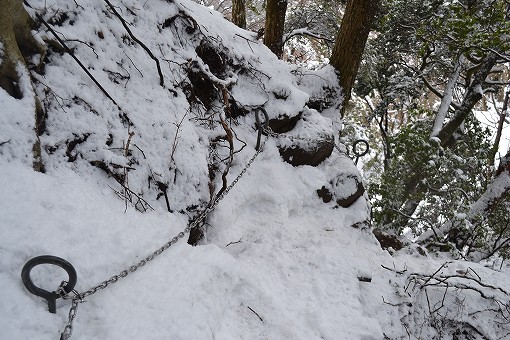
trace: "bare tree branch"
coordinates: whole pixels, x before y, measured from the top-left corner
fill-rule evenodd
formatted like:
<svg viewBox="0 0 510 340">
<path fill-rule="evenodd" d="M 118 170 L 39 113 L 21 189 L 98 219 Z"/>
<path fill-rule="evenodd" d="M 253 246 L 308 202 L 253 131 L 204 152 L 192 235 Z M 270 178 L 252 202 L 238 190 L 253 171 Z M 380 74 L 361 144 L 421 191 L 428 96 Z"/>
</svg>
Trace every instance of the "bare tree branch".
<svg viewBox="0 0 510 340">
<path fill-rule="evenodd" d="M 155 62 L 160 79 L 160 86 L 164 87 L 164 78 L 161 69 L 159 61 L 145 44 L 138 39 L 132 32 L 129 28 L 126 22 L 123 18 L 117 11 L 114 6 L 113 6 L 109 0 L 104 0 L 108 5 L 112 11 L 119 19 L 126 30 L 132 39 L 140 45 Z"/>
</svg>

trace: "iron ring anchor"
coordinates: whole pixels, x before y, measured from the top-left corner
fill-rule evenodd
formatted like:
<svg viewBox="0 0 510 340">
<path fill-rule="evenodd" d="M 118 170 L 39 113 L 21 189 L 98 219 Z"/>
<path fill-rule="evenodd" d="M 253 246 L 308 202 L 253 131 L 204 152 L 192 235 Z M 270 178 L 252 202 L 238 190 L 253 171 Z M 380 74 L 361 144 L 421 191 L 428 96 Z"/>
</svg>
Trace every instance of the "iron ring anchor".
<svg viewBox="0 0 510 340">
<path fill-rule="evenodd" d="M 267 131 L 268 129 L 269 118 L 267 113 L 265 109 L 261 107 L 260 107 L 258 108 L 257 108 L 255 113 L 256 123 L 258 131 L 257 140 L 255 149 L 258 151 L 260 147 L 261 137 L 262 133 Z M 264 117 L 264 121 L 261 125 L 259 113 L 261 112 Z"/>
<path fill-rule="evenodd" d="M 77 281 L 77 274 L 75 268 L 67 261 L 59 257 L 48 255 L 41 255 L 33 258 L 26 262 L 22 269 L 21 276 L 23 283 L 29 292 L 46 300 L 48 304 L 48 309 L 50 313 L 56 313 L 56 300 L 59 298 L 64 297 L 73 292 Z M 33 268 L 42 264 L 51 264 L 60 267 L 66 271 L 68 275 L 68 280 L 63 282 L 57 290 L 53 292 L 47 291 L 39 287 L 35 286 L 31 278 L 30 273 Z"/>
<path fill-rule="evenodd" d="M 365 155 L 369 152 L 369 142 L 363 139 L 359 139 L 355 141 L 354 142 L 352 146 L 352 151 L 356 159 L 354 163 L 357 165 L 359 158 Z M 363 145 L 360 150 L 359 145 Z"/>
</svg>

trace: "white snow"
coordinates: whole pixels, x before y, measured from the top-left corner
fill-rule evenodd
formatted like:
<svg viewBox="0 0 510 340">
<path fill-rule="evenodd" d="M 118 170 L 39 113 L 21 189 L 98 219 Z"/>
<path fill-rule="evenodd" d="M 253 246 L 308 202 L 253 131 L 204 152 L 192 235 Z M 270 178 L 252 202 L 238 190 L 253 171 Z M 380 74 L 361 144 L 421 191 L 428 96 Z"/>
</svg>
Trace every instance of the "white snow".
<svg viewBox="0 0 510 340">
<path fill-rule="evenodd" d="M 444 122 L 446 118 L 449 108 L 453 101 L 453 92 L 457 83 L 464 61 L 464 57 L 460 56 L 456 62 L 454 69 L 449 79 L 443 94 L 440 105 L 437 111 L 434 123 L 431 134 L 431 139 L 437 137 L 443 127 Z"/>
<path fill-rule="evenodd" d="M 304 106 L 310 94 L 335 77 L 331 68 L 312 73 L 293 74 L 293 67 L 280 61 L 248 33 L 226 22 L 220 14 L 188 1 L 125 1 L 117 4 L 134 32 L 161 61 L 167 87 L 161 88 L 153 60 L 136 44 L 122 43 L 123 27 L 102 2 L 31 0 L 34 9 L 48 9 L 47 18 L 58 10 L 67 12 L 74 22 L 57 28 L 68 39 L 87 40 L 96 51 L 78 42 L 70 42 L 81 60 L 120 105 L 133 124 L 129 126 L 119 118 L 119 112 L 68 55 L 52 54 L 44 76 L 38 75 L 37 93 L 49 103 L 47 130 L 41 137 L 46 174 L 32 171 L 31 151 L 34 140 L 34 104 L 30 94 L 18 101 L 0 89 L 0 235 L 0 330 L 4 339 L 57 339 L 67 323 L 70 301 L 57 300 L 57 314 L 49 314 L 45 300 L 27 292 L 19 276 L 25 262 L 35 256 L 48 254 L 65 258 L 73 264 L 78 273 L 77 292 L 84 292 L 135 264 L 173 238 L 186 227 L 189 217 L 185 209 L 193 204 L 202 208 L 209 198 L 208 176 L 209 140 L 222 133 L 220 126 L 210 130 L 190 107 L 179 84 L 186 78 L 186 62 L 198 58 L 194 48 L 196 41 L 185 41 L 183 25 L 192 23 L 185 18 L 176 28 L 159 29 L 161 23 L 181 10 L 196 19 L 201 31 L 218 41 L 241 61 L 255 65 L 260 74 L 235 77 L 232 95 L 246 107 L 264 105 L 272 119 L 283 113 L 295 115 L 303 110 L 307 120 L 299 124 L 300 133 L 315 136 L 324 131 L 332 132 L 340 124 L 332 109 L 323 116 Z M 369 228 L 359 229 L 351 227 L 370 218 L 365 196 L 348 208 L 334 208 L 334 203 L 324 204 L 315 191 L 339 173 L 355 174 L 355 164 L 337 151 L 317 167 L 303 166 L 293 167 L 280 159 L 276 140 L 270 137 L 251 167 L 207 219 L 207 235 L 200 245 L 193 247 L 186 243 L 186 236 L 143 267 L 80 302 L 71 339 L 307 339 L 407 339 L 407 328 L 400 323 L 408 309 L 425 318 L 424 295 L 414 291 L 419 300 L 415 311 L 406 305 L 405 277 L 383 267 L 433 274 L 446 259 L 419 255 L 414 247 L 391 254 L 382 250 Z M 117 196 L 120 186 L 102 170 L 89 164 L 94 160 L 135 168 L 129 172 L 129 188 L 145 197 L 154 209 L 143 213 Z M 229 183 L 240 173 L 253 154 L 256 137 L 254 115 L 241 116 L 231 127 L 247 146 L 236 154 L 228 178 Z M 57 267 L 43 264 L 33 269 L 32 277 L 36 285 L 53 292 L 67 275 Z M 507 264 L 497 271 L 472 262 L 469 266 L 491 284 L 510 290 Z M 156 199 L 157 190 L 146 182 L 149 175 L 167 184 L 172 212 L 168 212 L 163 198 Z M 461 291 L 455 297 L 465 298 L 468 312 L 489 308 L 485 302 Z M 480 313 L 478 328 L 493 336 L 496 321 Z M 117 84 L 109 78 L 107 70 L 131 77 Z M 466 262 L 456 261 L 441 273 L 455 273 Z M 69 141 L 89 134 L 86 139 L 69 151 Z M 431 290 L 431 298 L 440 299 L 445 290 Z M 123 150 L 132 131 L 130 157 Z M 272 92 L 288 95 L 287 101 L 268 96 Z M 424 322 L 423 339 L 434 336 Z M 236 151 L 243 143 L 235 141 Z M 222 185 L 217 177 L 216 190 Z"/>
</svg>

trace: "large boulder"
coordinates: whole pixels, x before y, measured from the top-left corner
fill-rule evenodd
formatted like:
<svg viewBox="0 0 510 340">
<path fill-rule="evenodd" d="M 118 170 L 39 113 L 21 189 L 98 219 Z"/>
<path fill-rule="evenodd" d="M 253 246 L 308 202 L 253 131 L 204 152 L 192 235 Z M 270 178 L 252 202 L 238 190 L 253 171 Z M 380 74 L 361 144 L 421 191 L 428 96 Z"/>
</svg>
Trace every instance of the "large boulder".
<svg viewBox="0 0 510 340">
<path fill-rule="evenodd" d="M 322 186 L 322 188 L 317 190 L 318 196 L 322 199 L 324 203 L 335 202 L 337 206 L 346 208 L 351 206 L 359 197 L 363 196 L 365 189 L 361 180 L 358 174 L 340 173 L 326 185 Z"/>
<path fill-rule="evenodd" d="M 296 123 L 294 128 L 279 139 L 278 143 L 279 153 L 284 160 L 294 166 L 307 165 L 316 166 L 330 156 L 334 148 L 334 135 L 331 120 L 322 116 L 315 110 L 305 109 Z"/>
</svg>

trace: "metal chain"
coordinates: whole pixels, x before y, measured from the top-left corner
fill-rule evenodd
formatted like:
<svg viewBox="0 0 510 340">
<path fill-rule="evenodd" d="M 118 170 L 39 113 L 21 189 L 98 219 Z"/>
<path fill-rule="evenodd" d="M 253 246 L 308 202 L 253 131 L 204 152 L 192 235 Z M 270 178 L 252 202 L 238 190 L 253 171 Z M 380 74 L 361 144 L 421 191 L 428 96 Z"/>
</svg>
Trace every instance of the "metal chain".
<svg viewBox="0 0 510 340">
<path fill-rule="evenodd" d="M 73 290 L 74 297 L 67 294 L 63 288 L 66 282 L 63 282 L 56 292 L 60 294 L 64 299 L 72 299 L 72 304 L 69 311 L 68 317 L 68 321 L 61 335 L 61 340 L 69 340 L 73 331 L 73 322 L 76 316 L 79 303 L 83 302 L 83 299 L 94 294 L 98 291 L 103 289 L 134 272 L 156 258 L 169 248 L 176 243 L 206 218 L 216 207 L 237 183 L 250 167 L 257 157 L 263 150 L 269 136 L 277 138 L 288 138 L 291 140 L 297 140 L 311 142 L 315 142 L 319 141 L 331 144 L 342 154 L 348 156 L 346 152 L 342 150 L 336 143 L 326 139 L 320 139 L 297 137 L 284 134 L 279 134 L 274 132 L 268 127 L 263 127 L 263 132 L 267 135 L 258 149 L 247 163 L 243 169 L 225 190 L 210 203 L 199 216 L 185 228 L 175 236 L 152 253 L 133 265 L 88 290 L 81 294 Z"/>
<path fill-rule="evenodd" d="M 72 301 L 72 305 L 69 311 L 68 316 L 68 322 L 65 327 L 64 330 L 61 334 L 61 336 L 60 340 L 66 340 L 70 339 L 73 330 L 72 323 L 76 316 L 79 303 L 83 301 L 79 298 L 73 298 Z"/>
<path fill-rule="evenodd" d="M 207 217 L 216 207 L 219 203 L 238 182 L 262 151 L 269 137 L 267 135 L 260 147 L 247 163 L 243 169 L 227 188 L 207 206 L 201 214 L 182 231 L 155 251 L 138 262 L 108 279 L 80 294 L 74 290 L 72 292 L 75 296 L 71 296 L 62 288 L 67 284 L 63 281 L 61 285 L 56 291 L 65 299 L 72 299 L 72 303 L 68 317 L 68 321 L 61 335 L 61 340 L 67 340 L 71 337 L 73 329 L 73 322 L 76 316 L 79 303 L 83 302 L 83 299 L 94 294 L 98 291 L 103 289 L 134 272 L 156 258 L 166 250 L 176 243 Z"/>
</svg>

